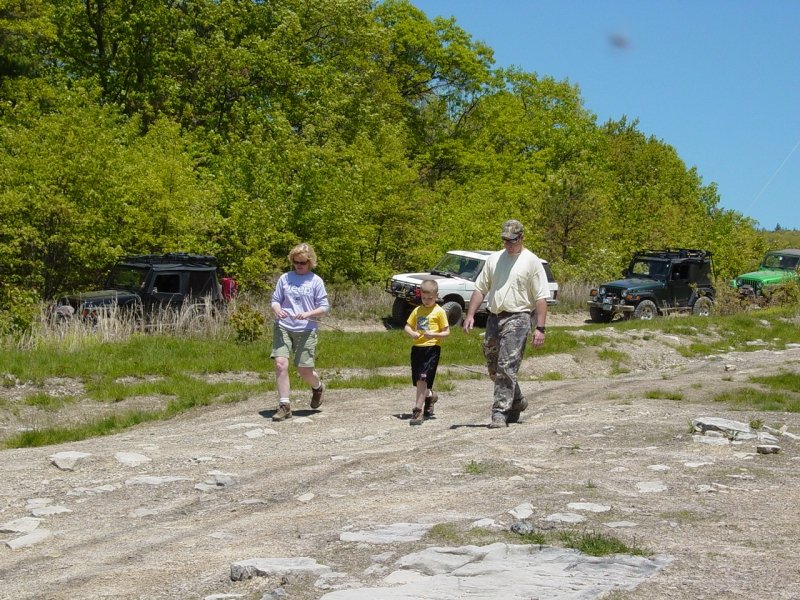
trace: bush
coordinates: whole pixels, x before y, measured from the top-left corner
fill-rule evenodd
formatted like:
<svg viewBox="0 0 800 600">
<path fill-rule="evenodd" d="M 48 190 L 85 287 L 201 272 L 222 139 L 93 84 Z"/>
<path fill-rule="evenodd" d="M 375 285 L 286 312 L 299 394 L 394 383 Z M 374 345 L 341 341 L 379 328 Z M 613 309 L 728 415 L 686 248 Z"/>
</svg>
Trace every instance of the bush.
<svg viewBox="0 0 800 600">
<path fill-rule="evenodd" d="M 17 338 L 31 330 L 33 324 L 38 318 L 40 310 L 39 299 L 35 292 L 15 287 L 2 289 L 2 302 L 0 302 L 0 335 L 11 335 Z"/>
<path fill-rule="evenodd" d="M 229 317 L 229 321 L 236 333 L 236 338 L 239 343 L 250 343 L 259 339 L 262 335 L 264 331 L 265 319 L 262 313 L 255 309 L 248 303 L 237 304 L 235 309 Z"/>
<path fill-rule="evenodd" d="M 775 287 L 772 291 L 769 298 L 769 303 L 771 306 L 790 307 L 800 305 L 800 280 L 787 281 Z"/>
<path fill-rule="evenodd" d="M 738 289 L 731 287 L 727 281 L 716 280 L 715 287 L 716 292 L 714 302 L 713 313 L 719 315 L 731 315 L 740 313 L 746 310 L 753 305 L 753 301 L 752 297 L 741 294 Z"/>
</svg>

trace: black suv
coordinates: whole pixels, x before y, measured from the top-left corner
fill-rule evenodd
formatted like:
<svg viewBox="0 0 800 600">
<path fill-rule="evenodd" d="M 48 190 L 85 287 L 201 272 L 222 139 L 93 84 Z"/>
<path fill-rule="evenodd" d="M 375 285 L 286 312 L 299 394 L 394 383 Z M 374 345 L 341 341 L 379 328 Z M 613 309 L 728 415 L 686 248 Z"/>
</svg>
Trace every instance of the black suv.
<svg viewBox="0 0 800 600">
<path fill-rule="evenodd" d="M 217 259 L 213 256 L 182 253 L 132 255 L 123 259 L 113 267 L 108 275 L 102 290 L 79 293 L 62 297 L 57 302 L 55 311 L 61 318 L 76 315 L 86 318 L 93 318 L 102 313 L 118 310 L 138 314 L 149 314 L 161 308 L 180 308 L 186 303 L 199 304 L 208 302 L 215 307 L 221 307 L 235 292 L 235 281 L 225 277 L 221 283 L 218 277 Z"/>
<path fill-rule="evenodd" d="M 714 298 L 712 253 L 707 251 L 691 249 L 644 250 L 635 254 L 628 267 L 623 273 L 623 279 L 609 282 L 590 292 L 589 309 L 591 321 L 599 323 L 611 322 L 615 314 L 622 314 L 624 318 L 649 320 L 659 315 L 674 312 L 689 312 L 699 315 L 708 316 L 712 310 Z"/>
</svg>

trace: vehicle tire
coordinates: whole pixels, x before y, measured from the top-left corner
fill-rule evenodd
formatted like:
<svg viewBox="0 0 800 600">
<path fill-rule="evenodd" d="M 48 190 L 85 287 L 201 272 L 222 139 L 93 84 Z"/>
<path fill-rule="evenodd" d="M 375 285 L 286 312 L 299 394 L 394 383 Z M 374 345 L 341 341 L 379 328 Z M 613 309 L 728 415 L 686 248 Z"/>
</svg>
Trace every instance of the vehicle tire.
<svg viewBox="0 0 800 600">
<path fill-rule="evenodd" d="M 658 316 L 658 311 L 655 303 L 649 300 L 642 300 L 636 307 L 634 311 L 634 318 L 640 320 L 652 320 Z"/>
<path fill-rule="evenodd" d="M 460 323 L 463 316 L 463 307 L 456 301 L 448 301 L 441 306 L 447 315 L 448 323 L 450 327 L 456 327 Z"/>
<path fill-rule="evenodd" d="M 413 309 L 410 304 L 401 298 L 395 298 L 392 308 L 392 314 L 391 312 L 392 321 L 395 325 L 404 326 Z"/>
<path fill-rule="evenodd" d="M 613 318 L 613 312 L 608 312 L 594 306 L 590 306 L 589 310 L 591 321 L 595 323 L 609 323 Z"/>
<path fill-rule="evenodd" d="M 701 296 L 696 299 L 692 308 L 692 312 L 694 315 L 707 317 L 711 315 L 713 305 L 713 301 L 709 297 L 705 296 Z"/>
</svg>

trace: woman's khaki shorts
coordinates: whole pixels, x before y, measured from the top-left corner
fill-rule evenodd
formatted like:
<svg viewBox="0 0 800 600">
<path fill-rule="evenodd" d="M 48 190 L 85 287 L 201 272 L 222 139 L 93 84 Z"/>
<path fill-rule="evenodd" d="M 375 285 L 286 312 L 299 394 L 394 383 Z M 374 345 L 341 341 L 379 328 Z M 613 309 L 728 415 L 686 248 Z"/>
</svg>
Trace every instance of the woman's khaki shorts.
<svg viewBox="0 0 800 600">
<path fill-rule="evenodd" d="M 271 358 L 289 358 L 294 354 L 294 365 L 297 367 L 315 367 L 315 361 L 317 342 L 317 331 L 316 329 L 293 332 L 288 331 L 278 325 L 274 325 Z"/>
</svg>

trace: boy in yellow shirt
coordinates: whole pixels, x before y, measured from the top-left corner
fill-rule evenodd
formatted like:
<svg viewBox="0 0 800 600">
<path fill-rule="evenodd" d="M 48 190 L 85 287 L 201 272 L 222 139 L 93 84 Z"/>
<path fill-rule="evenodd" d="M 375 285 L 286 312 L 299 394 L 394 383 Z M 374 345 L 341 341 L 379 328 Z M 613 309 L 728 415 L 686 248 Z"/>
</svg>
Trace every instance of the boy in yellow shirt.
<svg viewBox="0 0 800 600">
<path fill-rule="evenodd" d="M 422 304 L 414 309 L 408 319 L 403 331 L 414 340 L 411 350 L 412 385 L 416 386 L 416 398 L 409 425 L 421 425 L 424 417 L 433 417 L 433 405 L 438 399 L 437 394 L 432 390 L 441 352 L 441 339 L 450 335 L 449 325 L 446 313 L 436 302 L 438 293 L 438 283 L 432 279 L 425 279 L 421 284 L 421 298 Z"/>
</svg>

